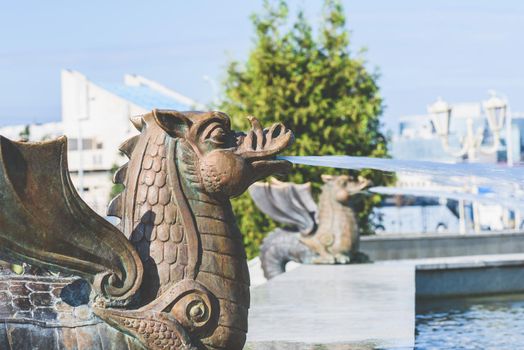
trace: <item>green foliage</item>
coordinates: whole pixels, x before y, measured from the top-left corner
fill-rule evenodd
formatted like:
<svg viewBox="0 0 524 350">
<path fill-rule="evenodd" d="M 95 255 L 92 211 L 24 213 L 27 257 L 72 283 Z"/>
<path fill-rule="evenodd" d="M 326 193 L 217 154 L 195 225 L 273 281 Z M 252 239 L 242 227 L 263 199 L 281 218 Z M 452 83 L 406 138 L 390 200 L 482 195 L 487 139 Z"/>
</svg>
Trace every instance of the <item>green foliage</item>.
<svg viewBox="0 0 524 350">
<path fill-rule="evenodd" d="M 30 125 L 25 125 L 24 129 L 19 133 L 19 140 L 25 142 L 29 141 L 30 137 Z"/>
<path fill-rule="evenodd" d="M 266 126 L 278 120 L 294 131 L 296 140 L 288 155 L 346 155 L 380 157 L 387 157 L 386 139 L 380 130 L 379 116 L 382 112 L 382 101 L 377 84 L 378 74 L 366 71 L 362 52 L 355 56 L 349 51 L 349 34 L 345 28 L 345 18 L 341 4 L 333 0 L 324 0 L 324 16 L 316 36 L 312 28 L 300 11 L 294 23 L 289 23 L 288 8 L 284 0 L 280 0 L 275 5 L 266 0 L 264 13 L 253 15 L 251 19 L 256 31 L 255 44 L 245 64 L 234 62 L 230 63 L 224 83 L 224 99 L 219 108 L 235 117 L 233 125 L 241 130 L 249 127 L 243 116 L 254 115 Z M 233 207 L 237 216 L 249 257 L 255 256 L 265 233 L 274 228 L 276 224 L 257 210 L 248 194 L 233 200 Z M 312 181 L 316 195 L 321 185 L 320 174 L 341 174 L 340 170 L 328 168 L 297 166 L 284 180 L 300 183 Z M 358 204 L 360 226 L 364 234 L 372 232 L 368 218 L 372 206 L 379 201 L 379 196 L 370 196 Z M 387 178 L 383 173 L 364 171 L 360 174 L 367 177 L 377 185 L 387 183 Z"/>
<path fill-rule="evenodd" d="M 16 264 L 12 264 L 11 266 L 10 264 L 11 270 L 11 271 L 18 275 L 20 275 L 24 274 L 24 269 L 23 265 Z"/>
<path fill-rule="evenodd" d="M 119 194 L 124 190 L 124 186 L 125 185 L 117 183 L 119 184 L 113 184 L 110 191 L 109 198 L 110 200 L 117 196 Z M 116 164 L 113 164 L 112 168 L 110 169 L 111 179 L 112 180 L 115 173 L 119 168 L 120 167 Z"/>
</svg>

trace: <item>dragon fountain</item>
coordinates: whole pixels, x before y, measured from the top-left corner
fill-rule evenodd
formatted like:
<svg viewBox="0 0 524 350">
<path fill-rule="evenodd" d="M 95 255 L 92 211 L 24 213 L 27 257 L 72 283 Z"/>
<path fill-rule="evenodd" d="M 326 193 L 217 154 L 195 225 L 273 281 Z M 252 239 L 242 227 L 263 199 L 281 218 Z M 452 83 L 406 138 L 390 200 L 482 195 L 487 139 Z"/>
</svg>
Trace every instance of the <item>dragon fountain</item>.
<svg viewBox="0 0 524 350">
<path fill-rule="evenodd" d="M 265 277 L 270 279 L 284 272 L 286 264 L 290 261 L 301 263 L 330 264 L 367 261 L 367 256 L 359 251 L 359 231 L 355 214 L 353 207 L 355 195 L 371 185 L 371 181 L 362 177 L 355 179 L 347 175 L 332 176 L 323 174 L 322 179 L 324 183 L 321 190 L 318 208 L 312 196 L 310 183 L 300 184 L 281 182 L 273 178 L 269 183 L 260 182 L 253 185 L 248 189 L 257 207 L 274 220 L 284 225 L 284 228 L 277 228 L 264 239 L 260 255 L 261 262 Z"/>
<path fill-rule="evenodd" d="M 108 215 L 120 217 L 119 227 L 115 227 L 90 209 L 79 197 L 69 176 L 67 162 L 67 139 L 63 137 L 53 141 L 37 143 L 16 142 L 0 136 L 0 257 L 10 263 L 29 264 L 28 273 L 18 275 L 3 267 L 0 277 L 0 343 L 3 349 L 167 349 L 178 350 L 217 349 L 241 350 L 246 340 L 249 300 L 249 275 L 241 236 L 228 199 L 240 194 L 254 182 L 272 174 L 289 170 L 290 162 L 274 158 L 293 141 L 293 134 L 280 123 L 264 130 L 255 118 L 249 117 L 253 128 L 246 134 L 231 131 L 229 116 L 220 112 L 180 112 L 168 110 L 155 110 L 131 121 L 140 133 L 123 143 L 120 149 L 130 160 L 115 173 L 114 182 L 125 185 L 125 190 L 109 204 Z"/>
</svg>

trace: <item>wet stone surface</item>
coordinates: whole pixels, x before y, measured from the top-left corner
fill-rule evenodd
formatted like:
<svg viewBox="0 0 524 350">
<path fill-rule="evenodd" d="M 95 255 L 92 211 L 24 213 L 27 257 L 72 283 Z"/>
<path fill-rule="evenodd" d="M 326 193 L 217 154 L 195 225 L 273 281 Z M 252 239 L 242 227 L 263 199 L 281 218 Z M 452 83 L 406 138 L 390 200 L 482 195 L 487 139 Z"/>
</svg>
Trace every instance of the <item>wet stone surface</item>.
<svg viewBox="0 0 524 350">
<path fill-rule="evenodd" d="M 92 312 L 88 305 L 90 288 L 86 282 L 77 278 L 70 278 L 36 275 L 16 275 L 0 268 L 0 350 L 33 350 L 37 349 L 48 350 L 91 349 L 96 350 L 110 349 L 133 350 L 142 349 L 136 341 L 99 320 Z"/>
<path fill-rule="evenodd" d="M 91 292 L 91 288 L 88 282 L 84 280 L 80 279 L 69 284 L 62 288 L 59 295 L 62 300 L 69 305 L 76 307 L 82 305 L 88 304 L 89 300 L 89 296 Z"/>
<path fill-rule="evenodd" d="M 372 343 L 351 344 L 330 344 L 326 345 L 320 344 L 311 344 L 296 342 L 260 342 L 258 343 L 253 343 L 247 344 L 244 350 L 388 350 L 386 349 L 377 348 L 376 344 Z M 413 350 L 408 348 L 395 348 L 394 350 Z"/>
<path fill-rule="evenodd" d="M 18 275 L 3 273 L 0 277 L 0 320 L 4 322 L 18 322 L 25 321 L 50 326 L 57 326 L 62 325 L 71 326 L 79 323 L 95 323 L 99 322 L 86 305 L 89 301 L 90 289 L 85 289 L 86 281 L 70 278 L 64 278 L 48 276 Z"/>
</svg>

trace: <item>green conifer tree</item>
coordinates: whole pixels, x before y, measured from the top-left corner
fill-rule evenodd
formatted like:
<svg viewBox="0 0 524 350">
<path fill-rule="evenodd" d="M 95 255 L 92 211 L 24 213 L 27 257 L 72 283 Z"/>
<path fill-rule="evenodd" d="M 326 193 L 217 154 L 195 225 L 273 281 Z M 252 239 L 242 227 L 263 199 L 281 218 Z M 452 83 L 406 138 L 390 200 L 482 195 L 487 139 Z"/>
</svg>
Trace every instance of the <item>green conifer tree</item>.
<svg viewBox="0 0 524 350">
<path fill-rule="evenodd" d="M 382 112 L 382 101 L 377 83 L 378 74 L 368 72 L 361 52 L 355 56 L 349 49 L 349 34 L 345 27 L 345 17 L 341 3 L 335 0 L 324 0 L 324 15 L 317 36 L 300 10 L 294 23 L 290 23 L 288 6 L 284 0 L 280 0 L 275 4 L 266 0 L 263 13 L 253 15 L 251 19 L 256 32 L 254 46 L 246 63 L 232 62 L 228 66 L 221 109 L 235 118 L 233 122 L 237 128 L 247 128 L 245 116 L 254 115 L 266 126 L 278 120 L 294 131 L 296 139 L 294 146 L 287 153 L 291 155 L 344 155 L 382 157 L 387 157 L 386 139 L 380 130 L 380 116 Z M 249 257 L 255 256 L 265 233 L 274 228 L 275 223 L 258 211 L 247 193 L 232 202 L 237 216 Z M 282 180 L 300 183 L 311 181 L 317 194 L 321 184 L 320 174 L 340 174 L 341 170 L 304 166 L 296 166 L 291 174 Z M 379 196 L 369 196 L 359 204 L 359 223 L 364 234 L 372 232 L 368 218 L 373 204 L 379 200 Z M 383 173 L 364 171 L 361 175 L 371 178 L 376 185 L 387 183 L 387 176 Z"/>
</svg>

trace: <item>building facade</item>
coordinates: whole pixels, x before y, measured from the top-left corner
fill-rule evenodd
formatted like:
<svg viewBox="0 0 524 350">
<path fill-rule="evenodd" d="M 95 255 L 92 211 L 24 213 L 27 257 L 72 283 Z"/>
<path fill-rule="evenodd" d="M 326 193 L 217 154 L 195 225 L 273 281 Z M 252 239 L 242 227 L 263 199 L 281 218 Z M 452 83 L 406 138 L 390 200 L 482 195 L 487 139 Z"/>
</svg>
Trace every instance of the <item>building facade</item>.
<svg viewBox="0 0 524 350">
<path fill-rule="evenodd" d="M 435 214 L 447 206 L 455 215 L 458 222 L 458 229 L 462 233 L 485 230 L 519 229 L 522 224 L 520 209 L 512 207 L 494 199 L 491 203 L 482 202 L 474 197 L 482 198 L 479 192 L 485 191 L 496 193 L 495 189 L 478 187 L 473 180 L 464 179 L 463 186 L 454 185 L 450 186 L 440 179 L 418 175 L 397 173 L 396 195 L 419 196 L 426 192 L 428 198 L 437 198 L 441 203 L 434 204 L 432 209 Z M 451 163 L 469 162 L 466 155 L 459 157 L 452 155 L 445 150 L 441 137 L 437 132 L 430 115 L 416 115 L 399 118 L 399 127 L 390 144 L 390 153 L 394 159 L 405 160 L 418 160 Z M 472 128 L 477 135 L 482 138 L 482 148 L 489 149 L 493 144 L 494 137 L 488 125 L 488 119 L 481 103 L 460 103 L 452 105 L 449 129 L 449 147 L 453 150 L 460 150 L 467 133 L 468 122 L 472 124 Z M 475 162 L 506 165 L 509 157 L 513 160 L 512 166 L 521 166 L 523 161 L 524 139 L 524 114 L 512 113 L 510 118 L 506 117 L 506 122 L 510 120 L 510 128 L 506 124 L 500 131 L 501 142 L 496 152 L 489 154 L 478 152 Z M 389 212 L 407 211 L 408 205 L 394 207 L 385 205 L 376 212 L 386 218 L 386 222 L 397 222 L 397 226 L 382 224 L 386 232 L 401 232 L 399 219 Z M 419 216 L 421 211 L 428 210 L 431 206 L 414 205 L 411 209 Z M 438 225 L 432 225 L 426 231 L 420 224 L 415 228 L 420 232 L 435 232 Z M 457 226 L 450 216 L 448 221 L 453 224 L 445 224 L 447 230 L 455 231 Z M 455 210 L 451 210 L 450 203 L 454 203 Z M 448 218 L 448 214 L 439 216 Z"/>
<path fill-rule="evenodd" d="M 147 113 L 155 108 L 164 109 L 187 110 L 202 108 L 197 102 L 174 91 L 158 83 L 137 75 L 125 75 L 122 84 L 110 84 L 92 81 L 80 72 L 64 69 L 61 73 L 61 121 L 37 125 L 19 125 L 0 128 L 0 134 L 13 139 L 27 139 L 31 141 L 38 141 L 52 139 L 65 134 L 68 139 L 68 153 L 69 167 L 72 179 L 83 199 L 98 213 L 104 217 L 112 186 L 112 171 L 127 160 L 117 149 L 123 141 L 137 133 L 130 121 L 131 117 Z"/>
</svg>

